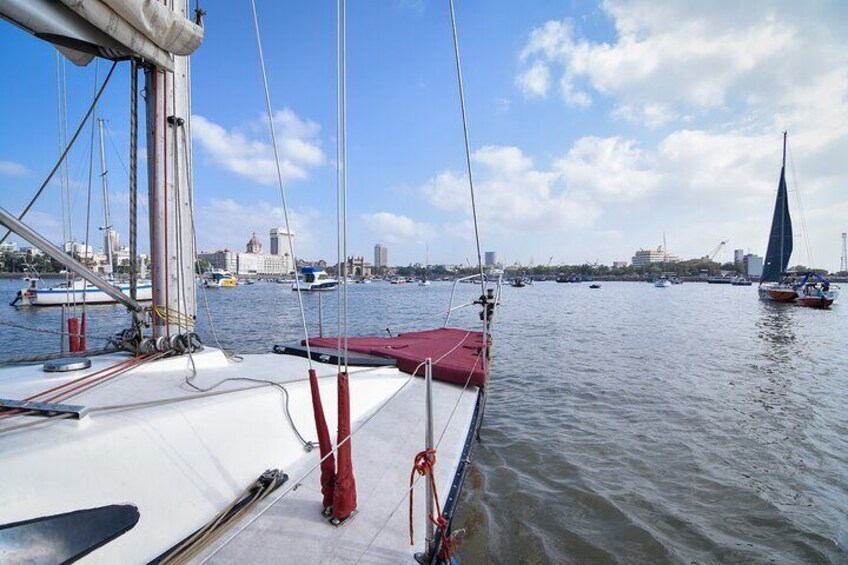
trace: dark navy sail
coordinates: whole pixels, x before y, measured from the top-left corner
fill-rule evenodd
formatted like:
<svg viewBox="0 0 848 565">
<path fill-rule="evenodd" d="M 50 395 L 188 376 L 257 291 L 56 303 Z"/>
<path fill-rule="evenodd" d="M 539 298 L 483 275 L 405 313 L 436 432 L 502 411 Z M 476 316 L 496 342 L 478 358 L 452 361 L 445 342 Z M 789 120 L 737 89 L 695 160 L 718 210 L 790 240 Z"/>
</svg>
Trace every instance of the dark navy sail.
<svg viewBox="0 0 848 565">
<path fill-rule="evenodd" d="M 786 134 L 784 131 L 783 165 L 782 167 L 768 245 L 762 274 L 761 282 L 778 282 L 788 265 L 793 248 L 793 238 L 785 175 Z"/>
</svg>

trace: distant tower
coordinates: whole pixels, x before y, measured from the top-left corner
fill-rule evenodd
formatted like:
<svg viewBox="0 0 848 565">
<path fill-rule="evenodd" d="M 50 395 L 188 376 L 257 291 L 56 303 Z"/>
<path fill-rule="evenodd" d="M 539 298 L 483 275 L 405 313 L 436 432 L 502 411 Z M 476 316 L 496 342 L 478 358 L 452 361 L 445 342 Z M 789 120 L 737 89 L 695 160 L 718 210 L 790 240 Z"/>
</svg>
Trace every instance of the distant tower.
<svg viewBox="0 0 848 565">
<path fill-rule="evenodd" d="M 497 266 L 497 255 L 495 251 L 485 251 L 485 257 L 484 262 L 485 266 Z"/>
<path fill-rule="evenodd" d="M 374 246 L 374 268 L 388 267 L 388 248 L 379 243 Z"/>
<path fill-rule="evenodd" d="M 842 234 L 842 251 L 840 271 L 844 273 L 844 272 L 848 272 L 848 246 L 846 243 L 848 240 L 848 233 L 844 232 Z"/>
<path fill-rule="evenodd" d="M 734 252 L 734 264 L 738 267 L 742 265 L 745 253 L 744 255 L 744 250 L 742 249 L 735 249 Z"/>
<path fill-rule="evenodd" d="M 257 238 L 254 231 L 252 238 L 247 244 L 246 248 L 246 252 L 249 253 L 257 254 L 261 253 L 262 245 Z"/>
<path fill-rule="evenodd" d="M 287 231 L 285 228 L 280 227 L 278 228 L 271 228 L 270 233 L 270 255 L 287 255 L 290 248 L 290 242 L 287 240 L 291 238 L 295 235 Z"/>
</svg>

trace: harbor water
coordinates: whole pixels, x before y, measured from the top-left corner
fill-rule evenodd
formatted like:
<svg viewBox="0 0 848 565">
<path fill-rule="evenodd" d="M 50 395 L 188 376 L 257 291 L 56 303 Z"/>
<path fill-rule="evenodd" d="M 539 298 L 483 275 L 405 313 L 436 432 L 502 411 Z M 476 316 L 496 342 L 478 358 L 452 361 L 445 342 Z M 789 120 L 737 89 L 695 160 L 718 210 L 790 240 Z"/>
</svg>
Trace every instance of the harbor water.
<svg viewBox="0 0 848 565">
<path fill-rule="evenodd" d="M 847 294 L 829 312 L 762 302 L 756 299 L 756 288 L 691 283 L 662 289 L 643 283 L 603 283 L 599 290 L 580 284 L 540 283 L 523 288 L 505 287 L 495 326 L 494 364 L 482 432 L 456 519 L 462 563 L 848 563 L 848 394 L 846 384 L 848 320 Z M 260 282 L 253 285 L 199 292 L 198 331 L 207 345 L 218 341 L 226 349 L 241 353 L 268 352 L 274 344 L 302 338 L 297 298 L 288 285 Z M 386 335 L 443 324 L 453 284 L 435 281 L 431 287 L 377 283 L 349 286 L 348 323 L 350 334 Z M 0 307 L 0 358 L 59 349 L 60 309 L 20 309 Z M 99 306 L 88 308 L 89 346 L 94 348 L 127 324 L 123 307 Z M 320 297 L 324 335 L 335 335 L 339 305 L 335 292 Z M 306 321 L 313 336 L 319 329 L 319 296 L 304 295 Z M 457 303 L 469 302 L 480 294 L 479 286 L 457 285 Z M 459 310 L 451 324 L 479 324 L 476 309 Z M 10 302 L 22 281 L 0 281 L 0 297 Z"/>
</svg>

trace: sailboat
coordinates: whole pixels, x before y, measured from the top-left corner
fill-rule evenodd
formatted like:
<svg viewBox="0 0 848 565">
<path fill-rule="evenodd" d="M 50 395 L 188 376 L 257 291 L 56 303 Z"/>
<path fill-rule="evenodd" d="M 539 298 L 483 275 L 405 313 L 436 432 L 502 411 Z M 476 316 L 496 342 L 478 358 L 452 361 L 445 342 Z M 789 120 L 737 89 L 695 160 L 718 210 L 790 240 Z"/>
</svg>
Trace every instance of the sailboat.
<svg viewBox="0 0 848 565">
<path fill-rule="evenodd" d="M 191 160 L 190 57 L 204 40 L 200 9 L 190 22 L 187 0 L 164 3 L 111 0 L 104 3 L 35 1 L 0 3 L 0 16 L 56 46 L 72 60 L 82 65 L 97 57 L 128 62 L 130 87 L 130 207 L 136 204 L 138 74 L 143 69 L 147 121 L 147 158 L 153 294 L 152 308 L 137 301 L 138 280 L 131 260 L 129 297 L 66 254 L 26 224 L 25 212 L 17 215 L 0 208 L 0 223 L 127 307 L 132 316 L 128 329 L 115 336 L 113 348 L 72 356 L 51 355 L 0 369 L 0 552 L 5 562 L 183 563 L 194 560 L 227 563 L 412 562 L 416 536 L 419 563 L 452 563 L 454 550 L 453 519 L 483 413 L 491 364 L 492 325 L 501 288 L 486 286 L 478 251 L 480 298 L 465 306 L 479 309 L 481 324 L 470 329 L 450 327 L 451 313 L 461 307 L 448 303 L 444 327 L 386 337 L 310 337 L 303 316 L 304 338 L 297 344 L 274 347 L 274 353 L 234 356 L 202 342 L 193 329 L 196 317 Z M 255 5 L 254 20 L 273 139 L 273 123 Z M 130 254 L 135 259 L 137 241 L 130 230 Z M 344 45 L 344 15 L 340 15 L 340 45 Z M 459 69 L 458 38 L 454 29 L 454 51 Z M 338 171 L 346 169 L 342 150 Z M 347 302 L 346 290 L 339 289 L 340 300 Z"/>
<path fill-rule="evenodd" d="M 42 280 L 27 280 L 25 287 L 19 290 L 12 304 L 19 303 L 23 306 L 66 306 L 80 304 L 92 305 L 105 304 L 118 304 L 117 299 L 104 292 L 96 286 L 80 278 L 73 278 L 65 282 L 49 286 L 42 284 Z M 114 251 L 116 233 L 113 229 L 110 212 L 106 161 L 104 143 L 104 119 L 98 119 L 101 171 L 104 224 L 101 228 L 104 234 L 104 252 L 106 260 L 103 266 L 103 277 L 128 297 L 130 292 L 130 286 L 127 282 L 121 283 L 115 280 L 114 273 L 115 262 Z M 152 284 L 146 280 L 139 280 L 135 288 L 137 301 L 152 301 Z M 84 254 L 89 253 L 85 249 Z"/>
<path fill-rule="evenodd" d="M 793 232 L 788 200 L 788 193 L 785 174 L 787 139 L 787 132 L 783 131 L 782 164 L 768 244 L 758 291 L 759 299 L 780 302 L 796 302 L 804 307 L 827 308 L 838 298 L 838 288 L 823 276 L 812 271 L 804 273 L 790 273 L 786 272 L 793 249 Z"/>
<path fill-rule="evenodd" d="M 672 281 L 663 273 L 662 275 L 654 280 L 654 286 L 658 288 L 667 288 L 672 286 Z M 663 235 L 663 259 L 662 266 L 664 270 L 667 259 L 667 249 L 665 233 Z"/>
<path fill-rule="evenodd" d="M 419 286 L 431 286 L 431 282 L 429 278 L 429 248 L 425 244 L 425 266 L 423 278 L 418 282 Z"/>
</svg>

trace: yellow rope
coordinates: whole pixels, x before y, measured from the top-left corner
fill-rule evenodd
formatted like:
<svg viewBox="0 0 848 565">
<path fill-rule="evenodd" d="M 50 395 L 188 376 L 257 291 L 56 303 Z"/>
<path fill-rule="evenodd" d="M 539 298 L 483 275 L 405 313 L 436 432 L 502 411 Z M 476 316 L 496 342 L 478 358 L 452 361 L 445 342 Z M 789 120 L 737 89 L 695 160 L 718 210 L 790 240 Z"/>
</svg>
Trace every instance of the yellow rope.
<svg viewBox="0 0 848 565">
<path fill-rule="evenodd" d="M 193 329 L 195 324 L 194 318 L 174 309 L 169 308 L 163 305 L 155 305 L 153 309 L 157 317 L 167 324 L 177 325 L 181 328 L 189 330 Z"/>
</svg>

